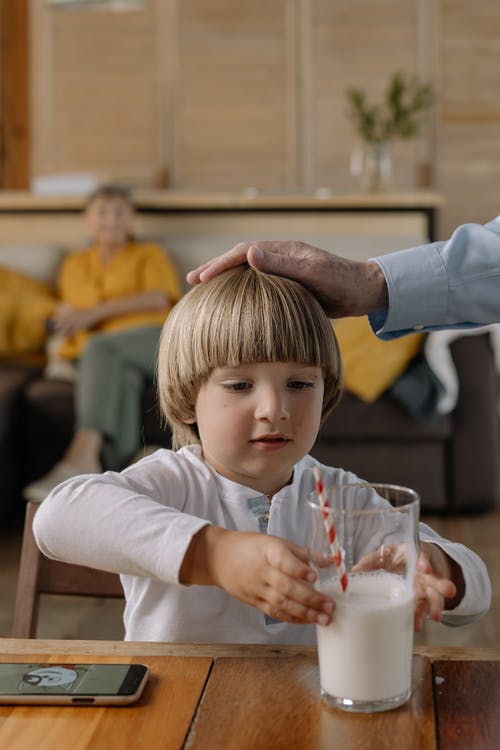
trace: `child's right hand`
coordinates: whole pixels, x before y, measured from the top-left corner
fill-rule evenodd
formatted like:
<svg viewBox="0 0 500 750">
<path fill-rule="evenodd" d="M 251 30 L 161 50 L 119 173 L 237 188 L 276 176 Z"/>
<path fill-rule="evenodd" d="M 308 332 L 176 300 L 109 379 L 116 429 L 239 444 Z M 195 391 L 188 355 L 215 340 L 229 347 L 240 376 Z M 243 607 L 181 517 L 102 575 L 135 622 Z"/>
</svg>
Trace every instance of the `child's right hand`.
<svg viewBox="0 0 500 750">
<path fill-rule="evenodd" d="M 309 554 L 307 549 L 280 538 L 259 533 L 230 531 L 216 526 L 205 526 L 193 539 L 182 564 L 179 577 L 182 583 L 217 585 L 239 600 L 256 607 L 273 618 L 292 623 L 314 623 L 325 625 L 330 623 L 335 604 L 332 599 L 312 587 L 317 575 L 309 564 Z"/>
</svg>

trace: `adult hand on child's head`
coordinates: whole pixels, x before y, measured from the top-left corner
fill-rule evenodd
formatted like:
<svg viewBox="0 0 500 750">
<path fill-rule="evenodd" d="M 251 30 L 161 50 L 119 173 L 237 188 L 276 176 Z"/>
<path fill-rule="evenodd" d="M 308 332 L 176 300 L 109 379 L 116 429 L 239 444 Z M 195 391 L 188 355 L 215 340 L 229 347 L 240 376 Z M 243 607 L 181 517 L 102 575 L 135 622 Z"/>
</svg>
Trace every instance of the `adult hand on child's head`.
<svg viewBox="0 0 500 750">
<path fill-rule="evenodd" d="M 387 289 L 385 279 L 379 266 L 374 262 L 360 262 L 340 257 L 303 242 L 290 240 L 291 241 L 271 241 L 241 242 L 228 251 L 205 263 L 189 273 L 186 278 L 191 285 L 208 281 L 228 269 L 247 262 L 253 267 L 264 272 L 287 277 L 295 280 L 307 287 L 318 299 L 329 316 L 333 318 L 351 315 L 361 315 L 387 307 Z"/>
</svg>

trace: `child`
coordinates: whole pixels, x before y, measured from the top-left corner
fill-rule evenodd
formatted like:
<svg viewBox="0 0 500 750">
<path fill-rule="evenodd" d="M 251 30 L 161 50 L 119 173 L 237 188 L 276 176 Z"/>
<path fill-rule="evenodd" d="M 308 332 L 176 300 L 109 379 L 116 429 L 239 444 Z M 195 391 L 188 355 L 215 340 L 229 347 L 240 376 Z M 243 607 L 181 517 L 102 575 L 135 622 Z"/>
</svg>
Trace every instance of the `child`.
<svg viewBox="0 0 500 750">
<path fill-rule="evenodd" d="M 71 476 L 100 471 L 103 463 L 106 468 L 122 469 L 139 449 L 141 436 L 140 401 L 145 382 L 153 379 L 157 347 L 162 325 L 170 310 L 180 297 L 180 285 L 176 269 L 163 248 L 155 244 L 133 241 L 132 234 L 134 213 L 129 191 L 120 185 L 103 185 L 88 198 L 85 217 L 93 238 L 92 246 L 82 251 L 70 253 L 64 260 L 59 273 L 58 286 L 61 303 L 47 325 L 58 343 L 57 355 L 65 365 L 66 373 L 76 363 L 75 403 L 76 423 L 75 433 L 62 458 L 47 474 L 24 488 L 23 494 L 27 500 L 42 501 L 55 486 Z M 60 361 L 56 373 L 52 364 L 52 375 L 62 375 Z"/>
<path fill-rule="evenodd" d="M 175 306 L 162 331 L 159 353 L 159 392 L 162 409 L 172 428 L 175 451 L 162 450 L 119 473 L 74 477 L 54 490 L 37 513 L 33 530 L 40 548 L 47 556 L 120 573 L 126 597 L 126 639 L 155 641 L 315 643 L 315 624 L 329 624 L 335 603 L 313 587 L 315 577 L 306 547 L 307 496 L 314 488 L 312 468 L 319 463 L 308 455 L 320 426 L 341 396 L 341 364 L 334 333 L 318 302 L 297 282 L 239 267 L 193 289 Z M 452 625 L 474 620 L 489 608 L 490 586 L 484 565 L 475 554 L 460 545 L 447 542 L 422 524 L 419 529 L 422 541 L 416 628 L 427 613 Z M 340 469 L 320 467 L 326 482 L 357 481 L 355 476 Z"/>
</svg>

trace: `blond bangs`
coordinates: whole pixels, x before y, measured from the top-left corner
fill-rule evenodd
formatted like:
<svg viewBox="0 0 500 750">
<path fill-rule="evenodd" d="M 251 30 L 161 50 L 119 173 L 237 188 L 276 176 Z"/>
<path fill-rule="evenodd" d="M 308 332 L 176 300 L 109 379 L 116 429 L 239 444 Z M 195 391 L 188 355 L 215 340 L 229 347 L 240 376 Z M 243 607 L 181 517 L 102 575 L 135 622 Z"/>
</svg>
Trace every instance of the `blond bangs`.
<svg viewBox="0 0 500 750">
<path fill-rule="evenodd" d="M 160 343 L 158 378 L 161 408 L 171 425 L 193 416 L 197 393 L 201 385 L 215 369 L 259 362 L 297 362 L 322 368 L 325 382 L 324 419 L 338 399 L 341 380 L 341 363 L 336 340 L 331 324 L 316 299 L 303 287 L 289 279 L 264 274 L 247 267 L 237 267 L 205 284 L 200 284 L 183 297 L 170 314 L 164 327 Z M 192 431 L 192 427 L 184 425 L 183 430 Z"/>
</svg>

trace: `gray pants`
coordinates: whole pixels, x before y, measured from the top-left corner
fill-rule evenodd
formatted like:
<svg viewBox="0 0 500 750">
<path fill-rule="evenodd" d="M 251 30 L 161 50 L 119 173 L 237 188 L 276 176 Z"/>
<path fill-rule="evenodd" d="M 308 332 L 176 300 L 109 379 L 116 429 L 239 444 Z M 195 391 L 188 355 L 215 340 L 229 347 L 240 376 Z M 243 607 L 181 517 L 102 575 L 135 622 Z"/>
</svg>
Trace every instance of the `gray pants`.
<svg viewBox="0 0 500 750">
<path fill-rule="evenodd" d="M 141 396 L 145 383 L 154 381 L 158 341 L 161 330 L 160 326 L 142 326 L 114 333 L 98 333 L 91 337 L 78 363 L 78 375 L 76 385 L 76 427 L 97 430 L 104 436 L 102 458 L 105 469 L 121 469 L 139 449 L 141 441 Z"/>
</svg>

